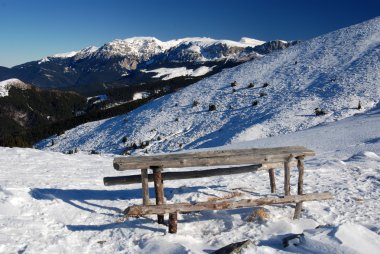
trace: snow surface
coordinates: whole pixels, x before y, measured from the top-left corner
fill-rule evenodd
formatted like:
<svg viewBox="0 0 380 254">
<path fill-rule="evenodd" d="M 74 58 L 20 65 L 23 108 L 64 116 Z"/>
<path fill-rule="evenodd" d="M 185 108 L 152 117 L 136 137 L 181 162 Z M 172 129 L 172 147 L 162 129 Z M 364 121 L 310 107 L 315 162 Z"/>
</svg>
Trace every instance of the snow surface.
<svg viewBox="0 0 380 254">
<path fill-rule="evenodd" d="M 177 151 L 183 149 L 214 147 L 241 140 L 253 140 L 302 130 L 325 123 L 337 121 L 372 108 L 378 104 L 380 96 L 380 63 L 379 59 L 380 37 L 380 17 L 369 21 L 330 33 L 281 51 L 270 54 L 262 58 L 223 71 L 172 94 L 162 97 L 147 104 L 128 114 L 96 122 L 88 123 L 68 131 L 63 135 L 54 138 L 56 144 L 50 147 L 51 139 L 40 142 L 36 147 L 54 151 L 67 151 L 77 148 L 81 150 L 96 150 L 101 152 L 122 153 L 128 145 L 150 140 L 150 146 L 146 148 L 148 152 Z M 313 110 L 318 107 L 328 111 L 327 115 L 315 117 Z M 217 111 L 208 112 L 209 104 L 216 104 Z M 230 85 L 234 81 L 238 81 L 234 93 Z M 131 144 L 120 142 L 126 135 Z M 255 84 L 255 88 L 246 88 L 251 81 Z M 360 99 L 362 106 L 360 111 L 356 109 Z M 194 100 L 199 102 L 198 106 L 192 107 Z M 258 106 L 252 106 L 253 101 L 258 101 Z M 262 87 L 265 82 L 269 83 L 269 87 Z M 264 96 L 260 97 L 261 92 Z"/>
<path fill-rule="evenodd" d="M 138 93 L 134 93 L 132 101 L 133 99 L 133 101 L 136 100 L 137 100 L 149 97 L 150 93 L 149 95 L 149 92 L 136 92 Z"/>
<path fill-rule="evenodd" d="M 164 80 L 168 80 L 176 77 L 185 76 L 201 76 L 206 74 L 211 71 L 212 71 L 213 67 L 202 66 L 196 69 L 187 69 L 186 67 L 168 68 L 161 68 L 150 70 L 142 70 L 142 72 L 151 73 L 156 73 L 156 75 L 152 77 L 157 78 L 165 77 L 161 79 Z"/>
<path fill-rule="evenodd" d="M 225 44 L 230 47 L 253 47 L 264 44 L 266 42 L 250 38 L 244 37 L 243 36 L 239 42 L 230 40 L 219 40 L 206 37 L 188 37 L 186 38 L 179 39 L 166 42 L 164 42 L 170 45 L 170 47 L 177 46 L 180 44 L 186 44 L 190 43 L 201 47 L 206 47 L 217 44 Z"/>
<path fill-rule="evenodd" d="M 95 104 L 103 102 L 108 100 L 108 96 L 106 94 L 102 94 L 100 95 L 95 96 L 91 97 L 87 97 L 87 99 L 86 97 L 87 103 L 91 100 L 92 100 L 92 104 Z"/>
<path fill-rule="evenodd" d="M 380 106 L 368 112 L 299 132 L 258 140 L 235 143 L 223 148 L 261 147 L 300 144 L 316 150 L 317 156 L 305 160 L 305 184 L 304 189 L 305 193 L 330 191 L 335 196 L 335 200 L 319 202 L 305 202 L 302 219 L 292 220 L 294 206 L 265 206 L 269 219 L 265 222 L 248 220 L 254 209 L 242 209 L 223 211 L 211 211 L 179 215 L 178 234 L 168 234 L 166 226 L 157 224 L 154 215 L 124 220 L 121 213 L 128 205 L 141 204 L 141 188 L 139 184 L 107 187 L 103 186 L 102 176 L 123 175 L 112 168 L 113 157 L 109 155 L 89 155 L 82 153 L 67 155 L 55 152 L 16 148 L 0 148 L 0 253 L 209 253 L 228 244 L 249 239 L 254 243 L 243 253 L 376 253 L 380 246 L 380 187 Z M 210 198 L 223 197 L 235 192 L 241 193 L 241 198 L 252 198 L 271 195 L 267 172 L 260 172 L 189 180 L 164 181 L 166 203 L 205 201 Z M 304 233 L 298 244 L 283 248 L 282 239 L 292 233 Z M 292 193 L 296 192 L 297 170 L 292 167 L 291 174 Z M 283 170 L 276 170 L 277 186 L 282 186 Z M 150 195 L 154 198 L 154 190 L 151 184 Z M 184 169 L 167 169 L 173 171 L 179 171 Z"/>
<path fill-rule="evenodd" d="M 79 51 L 69 51 L 71 52 L 60 53 L 52 55 L 51 57 L 60 58 L 67 58 L 72 57 L 79 53 Z"/>
<path fill-rule="evenodd" d="M 95 53 L 98 49 L 98 48 L 94 46 L 89 46 L 91 47 L 87 47 L 81 50 L 76 54 L 75 53 L 74 59 L 77 60 L 83 59 L 90 56 L 91 54 Z"/>
<path fill-rule="evenodd" d="M 17 84 L 24 83 L 18 79 L 14 78 L 6 80 L 3 81 L 0 81 L 0 97 L 4 97 L 8 96 L 9 89 L 14 85 Z"/>
<path fill-rule="evenodd" d="M 72 51 L 64 53 L 60 53 L 45 57 L 41 59 L 38 63 L 39 64 L 46 63 L 44 62 L 49 62 L 51 58 L 70 58 L 75 57 L 75 60 L 79 60 L 89 56 L 90 55 L 98 50 L 98 48 L 94 46 L 89 46 L 91 47 L 87 47 L 79 51 Z"/>
<path fill-rule="evenodd" d="M 246 37 L 242 37 L 239 42 L 245 44 L 247 44 L 253 47 L 261 45 L 265 43 L 265 41 L 261 41 L 259 40 Z"/>
</svg>

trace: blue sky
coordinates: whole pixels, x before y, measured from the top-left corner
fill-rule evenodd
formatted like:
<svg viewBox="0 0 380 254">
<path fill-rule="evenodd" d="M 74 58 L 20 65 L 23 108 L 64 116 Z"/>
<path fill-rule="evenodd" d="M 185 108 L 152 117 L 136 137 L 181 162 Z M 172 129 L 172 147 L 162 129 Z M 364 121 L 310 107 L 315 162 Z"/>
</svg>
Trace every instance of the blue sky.
<svg viewBox="0 0 380 254">
<path fill-rule="evenodd" d="M 115 0 L 0 0 L 0 65 L 9 67 L 29 61 L 36 60 L 48 55 L 81 49 L 90 45 L 98 46 L 115 39 L 122 39 L 135 36 L 154 36 L 161 40 L 166 40 L 184 37 L 197 36 L 237 40 L 244 36 L 264 40 L 272 40 L 277 39 L 292 40 L 297 39 L 304 40 L 347 26 L 367 20 L 380 15 L 380 0 L 341 0 L 343 1 L 325 0 L 233 0 L 229 1 L 223 0 Z"/>
</svg>

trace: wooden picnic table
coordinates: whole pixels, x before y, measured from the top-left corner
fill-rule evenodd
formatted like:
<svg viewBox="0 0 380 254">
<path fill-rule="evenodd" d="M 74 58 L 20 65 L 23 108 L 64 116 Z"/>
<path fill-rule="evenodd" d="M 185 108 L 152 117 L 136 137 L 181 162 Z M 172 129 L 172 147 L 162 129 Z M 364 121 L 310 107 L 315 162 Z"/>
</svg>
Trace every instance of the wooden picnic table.
<svg viewBox="0 0 380 254">
<path fill-rule="evenodd" d="M 198 151 L 196 150 L 180 153 L 173 153 L 143 156 L 130 156 L 116 157 L 114 160 L 114 168 L 119 171 L 132 170 L 140 169 L 142 174 L 136 175 L 109 177 L 104 177 L 104 185 L 130 184 L 141 182 L 143 195 L 143 205 L 138 205 L 127 208 L 124 213 L 128 216 L 141 216 L 147 214 L 158 214 L 158 223 L 164 224 L 164 214 L 169 212 L 169 232 L 174 233 L 177 231 L 177 212 L 186 212 L 208 210 L 232 209 L 236 208 L 257 206 L 271 204 L 292 203 L 296 203 L 294 219 L 299 218 L 302 207 L 302 202 L 306 201 L 332 199 L 331 193 L 319 193 L 303 194 L 304 168 L 304 158 L 315 155 L 314 151 L 301 146 L 288 146 L 286 147 L 261 148 Z M 274 171 L 277 168 L 284 168 L 284 197 L 253 199 L 247 199 L 238 201 L 226 200 L 222 200 L 211 202 L 201 202 L 194 204 L 183 203 L 179 204 L 165 204 L 163 180 L 168 180 L 185 179 L 225 175 L 238 174 L 263 170 L 268 170 L 270 182 L 271 192 L 275 194 L 276 190 L 275 174 Z M 298 172 L 298 182 L 297 195 L 290 195 L 290 170 L 291 166 L 297 166 Z M 162 172 L 166 168 L 180 168 L 214 166 L 232 166 L 232 167 L 225 168 L 225 167 L 202 170 L 196 169 L 191 169 L 187 171 L 175 172 Z M 155 190 L 156 204 L 151 206 L 149 196 L 149 181 L 153 181 Z M 148 169 L 152 170 L 153 174 L 148 174 Z"/>
</svg>

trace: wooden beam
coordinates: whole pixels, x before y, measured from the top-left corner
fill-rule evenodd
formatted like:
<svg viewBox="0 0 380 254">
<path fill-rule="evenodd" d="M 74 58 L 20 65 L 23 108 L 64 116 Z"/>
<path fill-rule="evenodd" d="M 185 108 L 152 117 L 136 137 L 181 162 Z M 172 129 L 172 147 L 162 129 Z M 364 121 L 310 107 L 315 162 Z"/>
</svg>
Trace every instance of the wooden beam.
<svg viewBox="0 0 380 254">
<path fill-rule="evenodd" d="M 314 151 L 308 149 L 304 147 L 294 146 L 290 147 L 265 148 L 261 149 L 248 149 L 226 150 L 202 151 L 198 152 L 176 153 L 145 156 L 138 156 L 118 157 L 114 159 L 114 168 L 119 171 L 126 170 L 130 170 L 144 168 L 148 168 L 154 166 L 158 166 L 166 168 L 175 168 L 199 166 L 228 165 L 257 164 L 262 164 L 270 162 L 278 163 L 279 162 L 284 162 L 291 155 L 295 157 L 302 156 L 311 156 L 315 155 Z"/>
<path fill-rule="evenodd" d="M 298 183 L 298 187 L 297 191 L 298 195 L 302 195 L 303 193 L 303 184 L 304 172 L 304 168 L 303 157 L 298 157 L 297 160 L 297 166 L 299 173 Z M 300 218 L 301 213 L 302 209 L 302 202 L 297 202 L 296 205 L 293 219 L 297 219 Z"/>
<path fill-rule="evenodd" d="M 173 212 L 175 213 L 169 213 L 169 233 L 177 233 L 177 212 Z"/>
<path fill-rule="evenodd" d="M 152 167 L 153 172 L 154 182 L 155 191 L 156 201 L 156 205 L 161 205 L 165 203 L 164 199 L 164 195 L 163 180 L 161 173 L 162 169 L 161 167 L 154 167 L 153 169 Z M 159 224 L 164 224 L 164 213 L 157 215 L 157 220 Z"/>
<path fill-rule="evenodd" d="M 250 166 L 245 166 L 225 168 L 221 168 L 202 170 L 187 171 L 169 172 L 162 172 L 162 176 L 165 180 L 172 180 L 187 179 L 208 177 L 224 175 L 228 175 L 245 173 L 250 172 L 255 172 L 259 170 L 268 170 L 268 166 L 264 165 L 248 165 Z M 104 184 L 105 186 L 128 184 L 132 184 L 141 182 L 141 178 L 140 175 L 129 175 L 131 176 L 103 177 Z M 271 167 L 281 167 L 281 162 L 276 164 L 270 164 Z M 149 173 L 148 177 L 148 181 L 153 181 L 153 175 Z"/>
<path fill-rule="evenodd" d="M 272 168 L 268 170 L 270 181 L 271 193 L 276 193 L 276 188 L 275 177 L 275 173 L 274 168 Z"/>
<path fill-rule="evenodd" d="M 188 179 L 197 178 L 210 177 L 224 175 L 243 174 L 241 173 L 255 172 L 263 170 L 270 170 L 270 169 L 283 167 L 283 163 L 268 163 L 260 165 L 252 165 L 236 167 L 223 168 L 219 168 L 203 170 L 186 171 L 168 172 L 162 172 L 162 176 L 165 180 L 171 180 Z M 104 177 L 103 180 L 105 186 L 109 186 L 140 183 L 141 179 L 140 175 L 131 175 L 127 176 Z M 148 181 L 153 182 L 153 175 L 149 173 L 148 177 Z M 289 163 L 292 166 L 296 166 L 296 162 L 293 161 Z"/>
<path fill-rule="evenodd" d="M 308 201 L 313 201 L 328 200 L 333 198 L 332 194 L 328 192 L 322 193 L 315 193 L 299 195 L 288 196 L 282 197 L 274 197 L 255 199 L 244 199 L 239 201 L 227 200 L 222 200 L 205 202 L 201 202 L 193 204 L 185 203 L 170 204 L 156 205 L 148 205 L 150 206 L 138 205 L 129 207 L 123 212 L 127 216 L 139 216 L 153 214 L 160 214 L 180 212 L 180 213 L 195 212 L 207 210 L 219 210 L 232 209 L 253 207 L 267 205 L 277 204 L 294 203 Z"/>
<path fill-rule="evenodd" d="M 290 195 L 290 163 L 291 157 L 289 158 L 284 163 L 284 190 L 285 196 Z"/>
<path fill-rule="evenodd" d="M 150 204 L 149 195 L 149 189 L 148 170 L 146 169 L 141 169 L 141 180 L 142 184 L 143 198 L 143 203 L 144 205 L 148 205 Z"/>
</svg>

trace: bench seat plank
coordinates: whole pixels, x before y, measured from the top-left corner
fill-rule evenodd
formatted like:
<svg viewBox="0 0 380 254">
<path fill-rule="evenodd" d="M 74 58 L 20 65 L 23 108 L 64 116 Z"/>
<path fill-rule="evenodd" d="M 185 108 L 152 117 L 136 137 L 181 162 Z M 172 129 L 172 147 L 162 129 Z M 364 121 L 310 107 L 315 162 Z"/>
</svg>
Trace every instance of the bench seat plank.
<svg viewBox="0 0 380 254">
<path fill-rule="evenodd" d="M 202 151 L 198 152 L 194 151 L 185 153 L 177 153 L 141 156 L 118 157 L 114 159 L 114 168 L 120 171 L 154 167 L 157 166 L 165 168 L 176 168 L 200 166 L 229 165 L 256 164 L 264 164 L 269 162 L 274 163 L 279 163 L 287 161 L 290 157 L 311 156 L 315 155 L 314 151 L 301 146 L 290 146 L 288 147 L 264 148 L 256 149 L 258 148 L 244 149 L 224 150 Z"/>
</svg>

